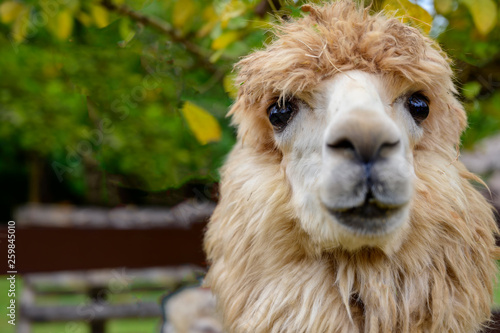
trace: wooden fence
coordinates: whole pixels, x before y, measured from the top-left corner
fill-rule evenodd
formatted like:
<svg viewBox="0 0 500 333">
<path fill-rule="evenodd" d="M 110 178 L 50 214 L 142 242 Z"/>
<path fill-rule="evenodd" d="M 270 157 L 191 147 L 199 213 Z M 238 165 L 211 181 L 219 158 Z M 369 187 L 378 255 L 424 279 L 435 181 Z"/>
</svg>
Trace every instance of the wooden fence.
<svg viewBox="0 0 500 333">
<path fill-rule="evenodd" d="M 32 323 L 52 321 L 87 321 L 93 333 L 104 333 L 106 321 L 110 319 L 160 317 L 162 312 L 160 302 L 135 302 L 123 304 L 111 304 L 108 300 L 109 295 L 115 293 L 132 293 L 139 290 L 174 290 L 184 284 L 195 284 L 204 269 L 204 256 L 202 248 L 202 236 L 206 223 L 214 208 L 214 203 L 186 202 L 170 209 L 129 207 L 109 209 L 96 207 L 50 206 L 31 205 L 19 208 L 15 214 L 16 228 L 16 252 L 17 272 L 23 276 L 24 286 L 21 301 L 18 332 L 30 333 Z M 58 295 L 79 294 L 87 296 L 88 301 L 75 306 L 55 305 L 39 305 L 36 300 L 42 295 Z M 116 283 L 120 278 L 125 281 L 129 280 L 121 290 L 117 290 Z"/>
</svg>

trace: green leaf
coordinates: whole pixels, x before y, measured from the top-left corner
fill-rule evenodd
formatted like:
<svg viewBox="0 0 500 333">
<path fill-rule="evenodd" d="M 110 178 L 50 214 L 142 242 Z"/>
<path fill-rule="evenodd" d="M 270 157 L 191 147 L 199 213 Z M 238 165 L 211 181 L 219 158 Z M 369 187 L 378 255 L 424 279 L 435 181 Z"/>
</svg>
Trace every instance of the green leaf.
<svg viewBox="0 0 500 333">
<path fill-rule="evenodd" d="M 119 24 L 119 30 L 120 36 L 126 44 L 127 43 L 135 36 L 135 31 L 132 29 L 130 27 L 129 21 L 125 19 L 122 19 Z"/>
<path fill-rule="evenodd" d="M 220 141 L 221 137 L 221 129 L 219 124 L 215 118 L 206 110 L 188 101 L 184 103 L 181 111 L 189 126 L 198 141 L 202 144 L 206 144 L 210 142 L 215 142 Z"/>
<path fill-rule="evenodd" d="M 475 81 L 471 81 L 463 85 L 462 92 L 464 96 L 465 97 L 470 100 L 472 100 L 479 94 L 481 89 L 481 85 L 479 82 Z"/>
</svg>

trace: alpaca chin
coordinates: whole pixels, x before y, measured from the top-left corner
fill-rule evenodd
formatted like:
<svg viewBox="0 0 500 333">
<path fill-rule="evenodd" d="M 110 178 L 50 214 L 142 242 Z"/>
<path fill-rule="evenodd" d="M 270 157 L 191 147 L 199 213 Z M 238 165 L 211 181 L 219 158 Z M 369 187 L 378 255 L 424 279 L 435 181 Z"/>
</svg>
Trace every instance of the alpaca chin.
<svg viewBox="0 0 500 333">
<path fill-rule="evenodd" d="M 349 251 L 355 251 L 366 248 L 377 248 L 383 251 L 386 255 L 390 255 L 397 251 L 406 239 L 409 220 L 409 205 L 399 209 L 390 216 L 384 219 L 376 218 L 368 219 L 364 219 L 360 221 L 359 225 L 353 226 L 353 225 L 359 217 L 350 218 L 350 217 L 339 217 L 335 214 L 333 223 L 338 224 L 337 233 L 338 242 L 340 247 Z"/>
</svg>

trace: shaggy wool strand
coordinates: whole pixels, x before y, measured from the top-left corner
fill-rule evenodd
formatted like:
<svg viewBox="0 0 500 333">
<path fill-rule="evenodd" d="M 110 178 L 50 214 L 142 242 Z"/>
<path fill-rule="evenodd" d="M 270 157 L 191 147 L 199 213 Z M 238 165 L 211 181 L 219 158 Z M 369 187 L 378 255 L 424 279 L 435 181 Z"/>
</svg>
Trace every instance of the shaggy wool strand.
<svg viewBox="0 0 500 333">
<path fill-rule="evenodd" d="M 239 95 L 230 112 L 238 129 L 238 141 L 221 171 L 221 194 L 220 201 L 209 223 L 205 238 L 205 249 L 211 266 L 206 281 L 216 296 L 221 319 L 227 332 L 243 333 L 400 332 L 478 332 L 488 324 L 498 252 L 493 235 L 498 233 L 491 207 L 470 182 L 479 180 L 456 159 L 460 136 L 466 125 L 466 114 L 457 99 L 448 58 L 434 41 L 396 19 L 375 15 L 348 0 L 331 4 L 307 6 L 304 17 L 277 26 L 275 40 L 265 48 L 242 59 L 237 66 Z M 322 248 L 302 229 L 291 201 L 292 189 L 287 178 L 282 152 L 276 147 L 266 111 L 270 100 L 312 91 L 323 81 L 348 70 L 357 70 L 383 75 L 388 82 L 417 82 L 431 92 L 432 112 L 425 121 L 423 137 L 413 149 L 414 167 L 416 176 L 409 225 L 399 248 L 390 254 L 374 248 L 364 248 L 353 253 L 340 248 Z"/>
</svg>

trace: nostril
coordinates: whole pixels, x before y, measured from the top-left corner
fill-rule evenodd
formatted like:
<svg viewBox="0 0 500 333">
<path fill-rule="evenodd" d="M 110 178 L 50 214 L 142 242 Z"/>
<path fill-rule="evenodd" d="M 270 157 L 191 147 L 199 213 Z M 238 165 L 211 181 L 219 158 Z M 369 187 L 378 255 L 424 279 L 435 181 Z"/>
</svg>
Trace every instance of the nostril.
<svg viewBox="0 0 500 333">
<path fill-rule="evenodd" d="M 384 158 L 393 154 L 401 144 L 400 139 L 392 140 L 388 140 L 384 142 L 375 137 L 370 140 L 357 140 L 356 136 L 353 141 L 352 139 L 345 137 L 341 137 L 340 139 L 334 140 L 330 143 L 327 144 L 328 148 L 343 154 L 347 153 L 350 155 L 345 155 L 346 157 L 351 155 L 359 159 L 359 161 L 367 167 L 369 172 L 373 163 L 380 158 Z"/>
<path fill-rule="evenodd" d="M 401 140 L 397 140 L 393 142 L 387 142 L 382 144 L 381 149 L 386 148 L 390 148 L 397 147 L 399 145 L 400 141 Z"/>
<path fill-rule="evenodd" d="M 351 141 L 347 139 L 344 138 L 344 139 L 337 140 L 337 141 L 331 144 L 328 144 L 329 147 L 335 149 L 350 150 L 355 151 L 355 147 Z"/>
<path fill-rule="evenodd" d="M 384 158 L 382 157 L 387 157 L 395 153 L 400 145 L 400 141 L 399 139 L 394 141 L 389 141 L 382 143 L 376 154 L 378 156 Z"/>
</svg>

